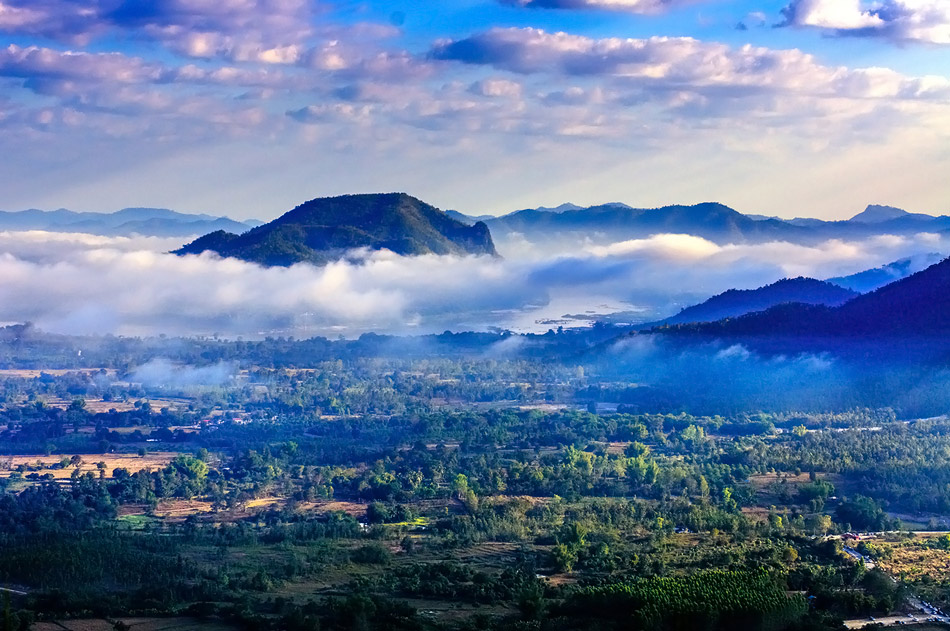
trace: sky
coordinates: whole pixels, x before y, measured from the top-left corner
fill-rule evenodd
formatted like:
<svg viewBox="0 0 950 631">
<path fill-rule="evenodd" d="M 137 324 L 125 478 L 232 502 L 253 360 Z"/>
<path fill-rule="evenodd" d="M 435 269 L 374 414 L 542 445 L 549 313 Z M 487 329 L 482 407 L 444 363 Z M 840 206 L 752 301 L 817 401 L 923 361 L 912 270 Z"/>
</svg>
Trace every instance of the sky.
<svg viewBox="0 0 950 631">
<path fill-rule="evenodd" d="M 0 207 L 110 211 L 129 206 L 150 206 L 268 220 L 310 198 L 346 193 L 405 191 L 439 207 L 474 214 L 499 214 L 521 208 L 620 201 L 639 207 L 715 200 L 744 212 L 783 216 L 850 217 L 870 203 L 891 204 L 915 212 L 950 213 L 950 0 L 201 0 L 0 0 Z"/>
</svg>

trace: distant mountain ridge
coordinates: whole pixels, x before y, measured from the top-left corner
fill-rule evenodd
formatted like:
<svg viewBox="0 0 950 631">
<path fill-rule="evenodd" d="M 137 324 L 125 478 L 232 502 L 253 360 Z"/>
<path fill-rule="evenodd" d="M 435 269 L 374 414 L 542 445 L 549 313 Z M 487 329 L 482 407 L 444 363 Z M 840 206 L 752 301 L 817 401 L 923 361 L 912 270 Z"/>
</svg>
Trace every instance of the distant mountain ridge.
<svg viewBox="0 0 950 631">
<path fill-rule="evenodd" d="M 225 217 L 217 217 L 205 214 L 189 214 L 162 208 L 150 208 L 135 207 L 123 209 L 113 213 L 79 212 L 63 209 L 48 211 L 33 209 L 21 211 L 0 211 L 0 230 L 22 231 L 27 230 L 40 230 L 58 232 L 71 232 L 95 234 L 107 236 L 129 236 L 135 234 L 146 236 L 183 237 L 211 232 L 217 230 L 244 231 L 261 224 L 256 221 L 239 222 Z"/>
<path fill-rule="evenodd" d="M 939 262 L 945 258 L 942 254 L 934 253 L 916 255 L 898 260 L 877 268 L 862 271 L 848 276 L 829 278 L 827 282 L 861 293 L 866 293 L 925 269 Z"/>
<path fill-rule="evenodd" d="M 233 257 L 268 266 L 287 266 L 302 262 L 321 265 L 344 257 L 348 251 L 358 248 L 387 249 L 402 255 L 441 254 L 472 254 L 498 256 L 490 233 L 483 221 L 467 226 L 440 210 L 404 193 L 351 195 L 313 199 L 298 206 L 270 222 L 239 235 L 222 231 L 208 234 L 173 252 L 180 255 L 212 251 L 224 257 Z"/>
<path fill-rule="evenodd" d="M 720 203 L 708 202 L 690 206 L 676 205 L 653 209 L 638 209 L 617 203 L 605 204 L 584 209 L 553 212 L 536 209 L 521 210 L 485 222 L 496 236 L 520 233 L 530 240 L 544 240 L 549 237 L 562 237 L 567 234 L 582 235 L 595 241 L 614 241 L 644 237 L 663 232 L 685 233 L 703 237 L 717 242 L 755 240 L 769 240 L 799 232 L 797 228 L 772 219 L 754 220 Z"/>
<path fill-rule="evenodd" d="M 872 204 L 849 220 L 831 221 L 809 218 L 784 219 L 758 214 L 742 214 L 720 203 L 708 202 L 692 205 L 673 205 L 656 208 L 634 208 L 618 201 L 585 208 L 571 203 L 550 207 L 518 210 L 501 216 L 483 215 L 475 216 L 448 209 L 444 214 L 468 227 L 483 221 L 496 241 L 504 243 L 511 238 L 512 248 L 525 239 L 534 243 L 575 247 L 580 242 L 599 244 L 648 237 L 661 232 L 696 235 L 718 243 L 759 243 L 779 240 L 802 244 L 813 244 L 834 238 L 855 239 L 884 234 L 906 235 L 924 232 L 950 232 L 950 217 L 910 213 L 894 207 Z M 82 232 L 112 236 L 139 234 L 150 236 L 176 236 L 205 235 L 218 231 L 239 235 L 264 223 L 256 220 L 240 221 L 203 214 L 188 214 L 160 208 L 128 208 L 114 213 L 76 212 L 64 209 L 45 211 L 33 209 L 13 212 L 0 212 L 0 230 L 41 230 Z"/>
<path fill-rule="evenodd" d="M 646 325 L 642 328 L 656 326 L 691 323 L 714 322 L 722 319 L 739 317 L 750 313 L 762 311 L 783 303 L 796 303 L 831 306 L 838 306 L 858 296 L 857 292 L 826 282 L 809 278 L 800 277 L 791 279 L 783 279 L 771 284 L 755 289 L 745 290 L 732 289 L 711 298 L 702 303 L 683 309 L 680 313 L 659 322 Z"/>
<path fill-rule="evenodd" d="M 538 243 L 575 242 L 580 239 L 596 243 L 605 243 L 646 237 L 662 232 L 689 234 L 702 237 L 720 244 L 733 243 L 758 243 L 778 240 L 804 244 L 816 243 L 835 238 L 854 239 L 883 234 L 907 235 L 922 232 L 950 232 L 950 217 L 910 213 L 890 206 L 872 205 L 848 220 L 831 221 L 809 218 L 784 219 L 757 214 L 743 214 L 715 201 L 691 205 L 674 205 L 657 208 L 636 208 L 617 202 L 582 208 L 570 203 L 555 207 L 518 210 L 504 215 L 474 217 L 454 212 L 453 217 L 470 224 L 478 220 L 484 221 L 498 242 L 516 236 Z"/>
</svg>

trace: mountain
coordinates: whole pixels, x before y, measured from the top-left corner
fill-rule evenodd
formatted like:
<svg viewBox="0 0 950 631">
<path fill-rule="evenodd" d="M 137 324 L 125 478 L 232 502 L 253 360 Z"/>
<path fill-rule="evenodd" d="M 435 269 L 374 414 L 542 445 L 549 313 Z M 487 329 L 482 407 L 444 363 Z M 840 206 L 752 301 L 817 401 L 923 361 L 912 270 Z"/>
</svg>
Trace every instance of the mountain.
<svg viewBox="0 0 950 631">
<path fill-rule="evenodd" d="M 670 328 L 672 332 L 693 333 L 723 337 L 810 338 L 875 338 L 884 337 L 945 339 L 950 332 L 950 259 L 946 259 L 917 273 L 855 298 L 836 308 L 793 303 L 780 305 L 764 311 L 729 320 Z"/>
<path fill-rule="evenodd" d="M 680 313 L 656 324 L 665 325 L 715 321 L 727 318 L 733 318 L 750 313 L 762 311 L 783 303 L 797 303 L 832 306 L 838 306 L 858 296 L 858 293 L 827 282 L 809 278 L 800 277 L 792 279 L 783 279 L 772 284 L 752 290 L 740 290 L 732 289 L 715 296 L 700 304 L 685 308 Z"/>
<path fill-rule="evenodd" d="M 492 215 L 470 216 L 455 210 L 446 210 L 445 214 L 454 219 L 466 225 L 471 226 L 480 221 L 485 221 L 496 218 Z"/>
<path fill-rule="evenodd" d="M 146 236 L 184 237 L 211 232 L 216 230 L 243 231 L 260 224 L 254 221 L 238 222 L 225 217 L 216 217 L 205 214 L 188 214 L 160 208 L 127 208 L 111 213 L 79 212 L 63 209 L 48 211 L 33 209 L 9 212 L 0 211 L 0 230 L 22 231 L 27 230 L 40 230 L 58 232 L 73 232 L 94 234 L 106 236 L 129 236 L 135 234 Z"/>
<path fill-rule="evenodd" d="M 497 256 L 489 230 L 483 221 L 468 226 L 438 209 L 404 193 L 352 195 L 314 199 L 300 205 L 272 221 L 239 235 L 222 231 L 206 235 L 174 252 L 181 255 L 213 251 L 224 257 L 234 257 L 268 266 L 287 266 L 301 262 L 323 264 L 343 257 L 350 250 L 356 248 L 387 249 L 402 255 L 441 254 L 473 254 Z"/>
<path fill-rule="evenodd" d="M 563 203 L 556 207 L 538 207 L 537 210 L 547 212 L 559 213 L 563 212 L 579 210 L 583 209 L 583 207 L 576 205 L 572 203 Z"/>
<path fill-rule="evenodd" d="M 762 214 L 742 214 L 722 204 L 709 202 L 693 205 L 675 205 L 649 209 L 631 207 L 620 202 L 582 208 L 567 204 L 552 208 L 539 208 L 519 210 L 498 217 L 486 216 L 477 218 L 457 216 L 461 220 L 471 224 L 477 219 L 484 221 L 501 247 L 510 239 L 513 243 L 530 242 L 569 250 L 576 249 L 578 243 L 604 244 L 623 240 L 643 238 L 662 232 L 688 234 L 702 237 L 720 244 L 735 243 L 760 243 L 778 240 L 801 244 L 816 244 L 832 239 L 860 239 L 884 234 L 909 235 L 924 232 L 950 232 L 950 217 L 911 213 L 889 206 L 871 205 L 850 220 L 832 221 L 810 218 L 783 219 Z"/>
<path fill-rule="evenodd" d="M 570 237 L 602 242 L 641 238 L 662 232 L 685 233 L 703 237 L 718 242 L 764 241 L 778 239 L 798 241 L 809 236 L 808 231 L 775 219 L 753 219 L 719 203 L 709 202 L 690 206 L 676 205 L 652 209 L 637 209 L 618 203 L 607 204 L 580 209 L 553 212 L 542 209 L 526 209 L 495 218 L 485 220 L 493 235 L 500 238 L 518 233 L 533 242 L 562 239 Z"/>
<path fill-rule="evenodd" d="M 468 225 L 472 225 L 479 221 L 489 222 L 498 218 L 493 215 L 489 215 L 473 216 L 464 214 L 455 210 L 445 210 L 446 214 L 459 221 Z M 559 213 L 576 210 L 583 210 L 583 207 L 570 203 L 565 203 L 555 207 L 539 207 L 535 209 L 528 209 L 546 213 Z M 625 205 L 617 203 L 619 207 Z"/>
<path fill-rule="evenodd" d="M 898 260 L 878 268 L 866 270 L 849 276 L 829 278 L 827 282 L 861 293 L 866 293 L 925 269 L 930 266 L 942 260 L 944 256 L 937 253 L 926 253 Z"/>
<path fill-rule="evenodd" d="M 867 206 L 865 210 L 850 219 L 851 222 L 868 224 L 881 223 L 910 216 L 923 217 L 930 217 L 926 215 L 916 215 L 895 207 L 883 205 L 876 205 L 872 204 Z"/>
</svg>

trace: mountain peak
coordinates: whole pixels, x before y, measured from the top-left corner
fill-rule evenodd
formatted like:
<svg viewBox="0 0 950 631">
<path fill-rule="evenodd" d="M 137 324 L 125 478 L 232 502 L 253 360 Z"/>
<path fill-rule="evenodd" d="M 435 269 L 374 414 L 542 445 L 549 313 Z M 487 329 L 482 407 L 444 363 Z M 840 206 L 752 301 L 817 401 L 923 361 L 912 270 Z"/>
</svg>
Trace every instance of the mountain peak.
<svg viewBox="0 0 950 631">
<path fill-rule="evenodd" d="M 348 250 L 359 248 L 387 249 L 401 255 L 442 254 L 480 254 L 497 255 L 487 226 L 481 220 L 470 227 L 444 212 L 405 193 L 381 193 L 348 195 L 313 199 L 299 205 L 271 222 L 239 235 L 220 232 L 205 236 L 177 250 L 176 254 L 196 254 L 211 250 L 222 256 L 237 258 L 270 266 L 285 266 L 301 262 L 323 264 L 343 257 Z"/>
<path fill-rule="evenodd" d="M 903 217 L 911 214 L 904 210 L 891 206 L 870 204 L 865 210 L 851 218 L 850 221 L 860 223 L 879 223 Z"/>
<path fill-rule="evenodd" d="M 555 207 L 546 207 L 542 206 L 537 208 L 536 211 L 555 213 L 562 213 L 571 211 L 582 210 L 583 207 L 567 202 L 568 203 L 563 203 Z"/>
</svg>

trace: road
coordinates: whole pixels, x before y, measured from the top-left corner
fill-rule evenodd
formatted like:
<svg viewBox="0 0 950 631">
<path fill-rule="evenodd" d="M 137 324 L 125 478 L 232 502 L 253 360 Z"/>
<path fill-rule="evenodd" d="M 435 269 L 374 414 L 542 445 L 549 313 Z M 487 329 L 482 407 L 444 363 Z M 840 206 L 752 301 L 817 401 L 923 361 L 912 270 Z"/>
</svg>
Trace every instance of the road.
<svg viewBox="0 0 950 631">
<path fill-rule="evenodd" d="M 933 622 L 950 623 L 950 617 L 946 617 L 917 614 L 906 614 L 908 615 L 889 616 L 872 619 L 847 620 L 844 624 L 849 629 L 860 629 L 873 624 L 880 624 L 884 626 L 894 626 L 916 624 L 928 622 Z"/>
<path fill-rule="evenodd" d="M 16 595 L 25 596 L 29 594 L 25 591 L 15 589 L 3 587 L 0 587 L 0 592 L 7 592 Z"/>
<path fill-rule="evenodd" d="M 876 566 L 874 562 L 871 558 L 861 554 L 856 549 L 846 546 L 843 547 L 844 552 L 853 558 L 858 561 L 862 561 L 867 569 L 874 569 Z"/>
</svg>

